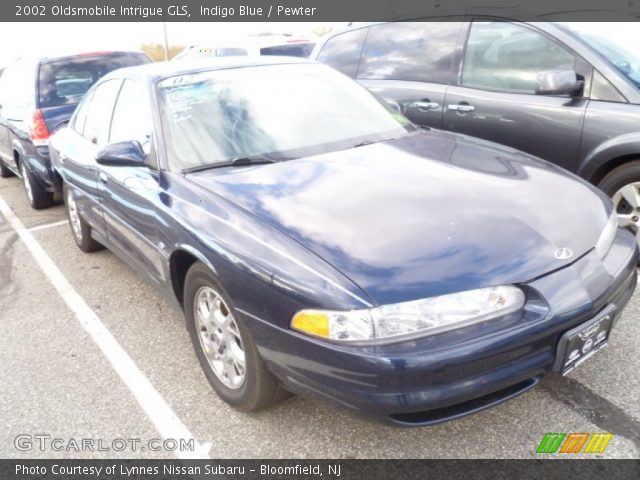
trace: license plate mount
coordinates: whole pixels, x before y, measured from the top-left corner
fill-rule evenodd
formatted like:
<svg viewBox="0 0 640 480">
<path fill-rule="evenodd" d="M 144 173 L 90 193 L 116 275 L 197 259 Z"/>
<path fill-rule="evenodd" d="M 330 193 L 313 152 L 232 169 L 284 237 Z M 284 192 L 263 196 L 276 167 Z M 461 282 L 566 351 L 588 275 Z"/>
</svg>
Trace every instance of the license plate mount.
<svg viewBox="0 0 640 480">
<path fill-rule="evenodd" d="M 593 318 L 564 333 L 560 339 L 557 350 L 556 363 L 553 370 L 559 371 L 563 376 L 568 374 L 578 366 L 603 348 L 608 344 L 616 309 L 615 305 L 610 305 Z"/>
</svg>

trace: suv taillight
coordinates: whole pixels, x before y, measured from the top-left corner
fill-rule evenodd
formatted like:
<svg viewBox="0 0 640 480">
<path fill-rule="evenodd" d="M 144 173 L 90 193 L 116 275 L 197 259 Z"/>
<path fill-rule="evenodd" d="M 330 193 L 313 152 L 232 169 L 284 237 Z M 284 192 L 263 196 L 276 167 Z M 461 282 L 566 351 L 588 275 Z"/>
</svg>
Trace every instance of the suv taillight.
<svg viewBox="0 0 640 480">
<path fill-rule="evenodd" d="M 32 122 L 30 131 L 30 135 L 35 144 L 42 143 L 48 139 L 50 135 L 41 110 L 38 109 L 34 111 L 32 118 Z"/>
</svg>

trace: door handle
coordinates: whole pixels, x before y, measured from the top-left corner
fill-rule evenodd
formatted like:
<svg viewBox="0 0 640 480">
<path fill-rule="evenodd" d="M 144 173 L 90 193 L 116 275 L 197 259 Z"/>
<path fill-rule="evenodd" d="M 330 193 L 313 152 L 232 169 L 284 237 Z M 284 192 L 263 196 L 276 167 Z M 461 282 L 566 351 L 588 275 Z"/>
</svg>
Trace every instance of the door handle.
<svg viewBox="0 0 640 480">
<path fill-rule="evenodd" d="M 99 172 L 98 175 L 98 179 L 101 183 L 106 184 L 108 183 L 108 177 L 105 173 L 101 172 Z"/>
<path fill-rule="evenodd" d="M 448 110 L 450 110 L 455 111 L 459 113 L 466 113 L 471 112 L 475 110 L 475 106 L 470 105 L 466 104 L 451 104 L 447 106 Z"/>
<path fill-rule="evenodd" d="M 64 163 L 67 159 L 67 158 L 64 154 L 60 153 L 58 157 L 60 163 Z"/>
<path fill-rule="evenodd" d="M 430 100 L 422 100 L 411 103 L 411 106 L 417 108 L 422 111 L 426 111 L 438 109 L 440 106 L 438 103 L 429 101 Z"/>
</svg>

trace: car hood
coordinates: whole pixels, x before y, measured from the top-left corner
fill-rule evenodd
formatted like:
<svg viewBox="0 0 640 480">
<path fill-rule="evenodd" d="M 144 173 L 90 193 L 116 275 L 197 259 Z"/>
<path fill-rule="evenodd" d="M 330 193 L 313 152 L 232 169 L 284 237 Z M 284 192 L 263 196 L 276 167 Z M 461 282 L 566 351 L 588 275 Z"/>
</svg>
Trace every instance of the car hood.
<svg viewBox="0 0 640 480">
<path fill-rule="evenodd" d="M 302 244 L 346 275 L 378 303 L 390 303 L 494 285 L 525 282 L 567 265 L 594 247 L 610 212 L 609 200 L 585 182 L 553 165 L 520 152 L 488 142 L 445 132 L 432 130 L 389 141 L 331 153 L 268 165 L 216 169 L 188 175 L 188 179 L 245 209 Z M 561 247 L 572 249 L 571 259 L 557 259 L 554 254 Z"/>
</svg>

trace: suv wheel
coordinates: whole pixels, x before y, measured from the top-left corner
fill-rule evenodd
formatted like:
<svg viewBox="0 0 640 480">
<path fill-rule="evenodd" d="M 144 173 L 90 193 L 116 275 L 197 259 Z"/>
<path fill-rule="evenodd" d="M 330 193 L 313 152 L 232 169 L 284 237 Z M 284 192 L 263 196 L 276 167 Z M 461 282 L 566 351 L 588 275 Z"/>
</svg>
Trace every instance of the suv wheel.
<svg viewBox="0 0 640 480">
<path fill-rule="evenodd" d="M 605 176 L 598 186 L 599 188 L 612 197 L 620 226 L 627 228 L 635 234 L 640 244 L 640 160 L 635 160 L 618 167 Z"/>
<path fill-rule="evenodd" d="M 77 246 L 84 252 L 92 252 L 103 248 L 103 246 L 91 237 L 91 228 L 82 217 L 79 211 L 73 195 L 65 184 L 63 187 L 63 193 L 69 222 L 71 229 L 72 235 Z"/>
<path fill-rule="evenodd" d="M 35 181 L 26 164 L 26 162 L 20 162 L 19 166 L 22 177 L 25 192 L 30 205 L 33 209 L 41 209 L 49 207 L 53 204 L 53 194 L 47 191 L 36 181 Z"/>
<path fill-rule="evenodd" d="M 184 306 L 188 329 L 196 354 L 209 383 L 221 398 L 236 409 L 246 412 L 259 410 L 267 407 L 286 397 L 287 393 L 268 370 L 259 354 L 250 332 L 234 314 L 233 304 L 221 285 L 206 266 L 197 261 L 187 273 L 184 292 Z"/>
</svg>

